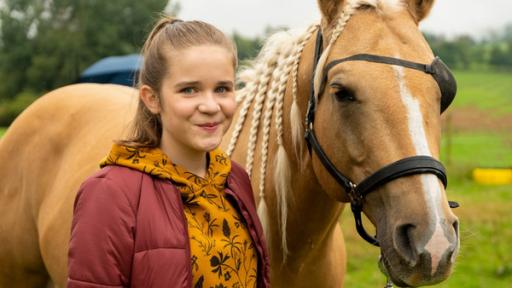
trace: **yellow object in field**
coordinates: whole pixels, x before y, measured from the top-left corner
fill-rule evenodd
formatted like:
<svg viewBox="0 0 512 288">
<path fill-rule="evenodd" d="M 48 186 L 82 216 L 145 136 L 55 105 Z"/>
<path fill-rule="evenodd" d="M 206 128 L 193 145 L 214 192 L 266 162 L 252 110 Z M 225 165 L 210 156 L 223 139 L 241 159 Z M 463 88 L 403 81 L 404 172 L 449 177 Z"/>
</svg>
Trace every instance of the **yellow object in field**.
<svg viewBox="0 0 512 288">
<path fill-rule="evenodd" d="M 512 184 L 512 168 L 477 168 L 473 170 L 473 178 L 477 183 L 484 184 L 496 185 L 503 184 Z"/>
</svg>

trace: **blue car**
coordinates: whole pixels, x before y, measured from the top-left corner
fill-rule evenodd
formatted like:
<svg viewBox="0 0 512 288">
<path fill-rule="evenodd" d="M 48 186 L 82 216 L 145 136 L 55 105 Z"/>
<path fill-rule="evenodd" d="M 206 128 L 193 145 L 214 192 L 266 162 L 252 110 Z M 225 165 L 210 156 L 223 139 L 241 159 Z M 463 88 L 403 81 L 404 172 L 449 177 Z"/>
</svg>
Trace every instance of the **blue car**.
<svg viewBox="0 0 512 288">
<path fill-rule="evenodd" d="M 138 54 L 129 54 L 131 55 L 119 56 L 114 56 L 103 58 L 86 69 L 80 76 L 78 83 L 110 83 L 128 86 L 134 86 L 136 78 L 142 62 L 142 56 Z"/>
</svg>

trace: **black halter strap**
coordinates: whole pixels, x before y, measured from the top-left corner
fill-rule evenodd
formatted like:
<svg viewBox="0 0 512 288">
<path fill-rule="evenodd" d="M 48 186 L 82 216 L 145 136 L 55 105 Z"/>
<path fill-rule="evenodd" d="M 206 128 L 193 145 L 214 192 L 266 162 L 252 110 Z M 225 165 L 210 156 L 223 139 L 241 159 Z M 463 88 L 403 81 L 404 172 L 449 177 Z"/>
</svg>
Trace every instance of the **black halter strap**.
<svg viewBox="0 0 512 288">
<path fill-rule="evenodd" d="M 305 122 L 306 128 L 314 122 L 314 118 L 316 110 L 316 104 L 314 90 L 314 76 L 313 77 L 310 86 L 310 94 L 306 116 Z M 315 75 L 315 70 L 323 49 L 323 36 L 321 32 L 320 27 L 318 28 L 315 45 L 313 71 L 312 76 Z M 308 148 L 311 153 L 311 147 L 309 142 L 307 142 Z"/>
<path fill-rule="evenodd" d="M 446 188 L 447 184 L 447 178 L 444 166 L 437 160 L 429 156 L 421 155 L 404 158 L 390 164 L 378 170 L 357 185 L 341 173 L 331 161 L 322 148 L 315 134 L 313 126 L 316 109 L 316 100 L 313 81 L 312 80 L 308 108 L 305 121 L 306 126 L 305 137 L 310 153 L 314 150 L 323 165 L 326 169 L 338 183 L 346 192 L 349 196 L 357 230 L 360 236 L 368 242 L 376 246 L 380 245 L 376 238 L 369 235 L 364 228 L 362 221 L 362 209 L 365 196 L 379 187 L 398 178 L 412 175 L 429 173 L 437 176 Z M 348 61 L 366 61 L 401 66 L 422 71 L 429 74 L 435 73 L 433 67 L 436 62 L 436 60 L 430 65 L 422 64 L 400 59 L 389 57 L 367 54 L 359 54 L 348 57 L 332 61 L 325 67 L 323 72 L 324 78 L 321 84 L 319 94 L 322 91 L 329 69 L 340 63 Z M 314 59 L 314 69 L 321 69 L 321 67 L 316 67 L 322 51 L 322 35 L 319 27 L 317 34 Z M 458 203 L 449 201 L 450 208 L 458 207 Z"/>
<path fill-rule="evenodd" d="M 335 60 L 326 65 L 324 69 L 324 75 L 326 75 L 329 70 L 335 66 L 341 63 L 349 61 L 364 61 L 378 63 L 393 65 L 401 66 L 412 69 L 418 70 L 429 74 L 433 74 L 433 70 L 430 64 L 423 64 L 401 59 L 390 57 L 377 55 L 367 54 L 358 54 L 344 58 Z"/>
<path fill-rule="evenodd" d="M 323 77 L 320 90 L 322 92 L 326 83 L 329 70 L 341 63 L 351 61 L 363 61 L 377 63 L 400 66 L 420 71 L 431 75 L 437 83 L 441 93 L 441 105 L 440 109 L 441 113 L 445 111 L 455 98 L 457 87 L 455 79 L 453 75 L 448 68 L 439 57 L 435 57 L 431 64 L 424 64 L 396 58 L 370 54 L 357 54 L 344 58 L 334 60 L 326 65 L 323 71 Z"/>
</svg>

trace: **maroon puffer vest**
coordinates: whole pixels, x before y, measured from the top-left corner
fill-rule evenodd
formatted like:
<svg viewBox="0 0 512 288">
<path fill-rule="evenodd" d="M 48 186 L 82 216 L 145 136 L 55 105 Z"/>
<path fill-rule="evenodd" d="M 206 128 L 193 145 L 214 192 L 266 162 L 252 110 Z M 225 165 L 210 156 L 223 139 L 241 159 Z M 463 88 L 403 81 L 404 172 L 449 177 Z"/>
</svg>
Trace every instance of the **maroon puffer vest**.
<svg viewBox="0 0 512 288">
<path fill-rule="evenodd" d="M 86 180 L 80 188 L 75 201 L 69 252 L 68 277 L 67 287 L 175 287 L 192 288 L 192 277 L 188 231 L 180 194 L 170 181 L 152 177 L 139 171 L 119 166 L 107 166 Z M 249 179 L 244 169 L 232 161 L 232 170 L 227 180 L 226 194 L 245 221 L 258 253 L 258 288 L 270 287 L 269 280 L 269 259 L 261 225 L 257 215 Z"/>
</svg>

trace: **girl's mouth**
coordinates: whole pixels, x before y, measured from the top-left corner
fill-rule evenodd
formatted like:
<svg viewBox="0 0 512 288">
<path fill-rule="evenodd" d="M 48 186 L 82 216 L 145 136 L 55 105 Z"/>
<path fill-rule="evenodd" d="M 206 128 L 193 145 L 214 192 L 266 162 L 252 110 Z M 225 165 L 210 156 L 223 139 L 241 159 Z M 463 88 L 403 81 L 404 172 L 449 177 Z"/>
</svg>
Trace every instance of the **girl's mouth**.
<svg viewBox="0 0 512 288">
<path fill-rule="evenodd" d="M 198 126 L 202 129 L 208 132 L 212 132 L 216 131 L 219 126 L 220 123 L 212 122 L 208 122 L 210 123 L 205 123 L 197 125 Z"/>
</svg>

